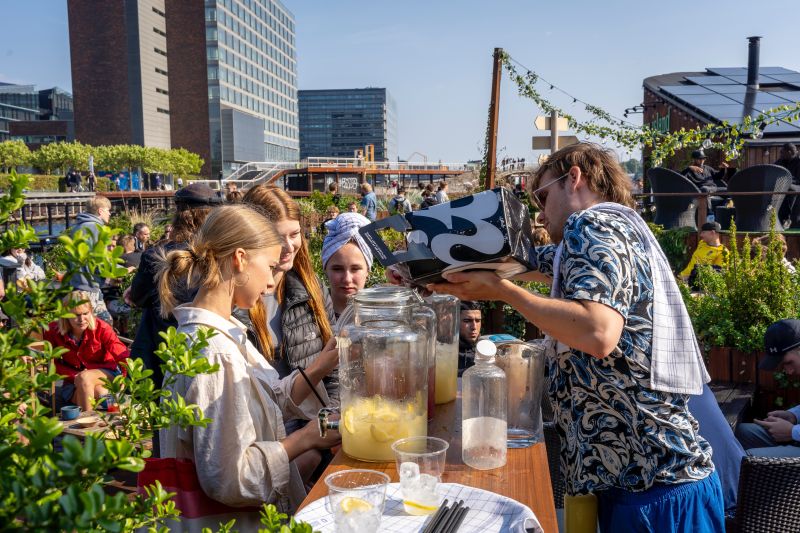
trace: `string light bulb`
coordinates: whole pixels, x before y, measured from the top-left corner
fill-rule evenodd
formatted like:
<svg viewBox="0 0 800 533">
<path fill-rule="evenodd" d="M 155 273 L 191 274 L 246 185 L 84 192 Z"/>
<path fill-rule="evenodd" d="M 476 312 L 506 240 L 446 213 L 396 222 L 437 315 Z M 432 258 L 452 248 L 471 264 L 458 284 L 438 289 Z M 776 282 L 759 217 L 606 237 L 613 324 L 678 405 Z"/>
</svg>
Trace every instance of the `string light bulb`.
<svg viewBox="0 0 800 533">
<path fill-rule="evenodd" d="M 705 149 L 709 149 L 711 148 L 713 143 L 712 142 L 709 138 L 706 138 L 702 143 L 702 148 Z"/>
</svg>

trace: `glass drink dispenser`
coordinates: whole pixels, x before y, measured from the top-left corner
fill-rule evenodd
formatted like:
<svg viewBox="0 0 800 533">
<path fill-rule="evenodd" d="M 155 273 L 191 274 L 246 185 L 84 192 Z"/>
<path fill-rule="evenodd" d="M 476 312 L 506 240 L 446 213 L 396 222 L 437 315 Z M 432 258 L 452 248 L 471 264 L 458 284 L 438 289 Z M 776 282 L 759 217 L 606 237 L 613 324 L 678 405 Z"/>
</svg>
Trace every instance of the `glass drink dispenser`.
<svg viewBox="0 0 800 533">
<path fill-rule="evenodd" d="M 428 372 L 429 333 L 421 324 L 426 320 L 414 311 L 421 304 L 415 293 L 408 288 L 382 286 L 363 290 L 353 296 L 351 304 L 339 320 L 337 338 L 339 354 L 340 417 L 338 428 L 341 434 L 343 451 L 354 459 L 376 462 L 395 460 L 391 444 L 402 437 L 427 436 Z M 321 429 L 333 426 L 326 421 L 324 411 L 321 415 Z"/>
</svg>

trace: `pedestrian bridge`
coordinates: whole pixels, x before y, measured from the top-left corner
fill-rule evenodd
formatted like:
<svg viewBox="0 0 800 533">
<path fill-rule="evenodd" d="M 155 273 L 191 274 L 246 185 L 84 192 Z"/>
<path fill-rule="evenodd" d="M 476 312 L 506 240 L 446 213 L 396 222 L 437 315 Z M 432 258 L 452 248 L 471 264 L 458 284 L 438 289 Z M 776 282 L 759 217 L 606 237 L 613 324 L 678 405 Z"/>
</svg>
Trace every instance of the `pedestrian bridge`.
<svg viewBox="0 0 800 533">
<path fill-rule="evenodd" d="M 222 180 L 222 187 L 232 183 L 242 190 L 263 183 L 275 184 L 295 196 L 308 196 L 314 191 L 326 192 L 329 183 L 338 182 L 340 194 L 356 194 L 359 183 L 366 182 L 376 185 L 382 185 L 394 181 L 409 186 L 417 186 L 420 182 L 427 183 L 445 179 L 452 183 L 477 178 L 480 165 L 475 163 L 413 162 L 373 162 L 358 158 L 310 158 L 297 162 L 252 162 L 244 165 Z"/>
</svg>

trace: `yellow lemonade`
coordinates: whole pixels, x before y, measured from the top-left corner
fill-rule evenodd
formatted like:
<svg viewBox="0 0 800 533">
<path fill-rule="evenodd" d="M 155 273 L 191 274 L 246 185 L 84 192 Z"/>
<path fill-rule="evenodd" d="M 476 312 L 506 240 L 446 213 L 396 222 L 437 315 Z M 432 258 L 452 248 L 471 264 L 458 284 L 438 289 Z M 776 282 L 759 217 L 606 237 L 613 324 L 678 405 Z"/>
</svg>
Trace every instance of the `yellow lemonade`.
<svg viewBox="0 0 800 533">
<path fill-rule="evenodd" d="M 447 403 L 456 399 L 457 393 L 458 361 L 458 344 L 446 344 L 437 342 L 436 346 L 435 361 L 435 404 L 442 404 Z"/>
<path fill-rule="evenodd" d="M 343 410 L 340 422 L 340 432 L 342 436 L 342 448 L 347 455 L 355 459 L 374 462 L 394 461 L 394 453 L 391 447 L 392 443 L 399 439 L 412 436 L 427 436 L 427 418 L 426 399 L 419 392 L 416 397 L 406 402 L 393 401 L 377 396 L 366 398 L 358 398 L 346 403 L 347 407 Z"/>
</svg>

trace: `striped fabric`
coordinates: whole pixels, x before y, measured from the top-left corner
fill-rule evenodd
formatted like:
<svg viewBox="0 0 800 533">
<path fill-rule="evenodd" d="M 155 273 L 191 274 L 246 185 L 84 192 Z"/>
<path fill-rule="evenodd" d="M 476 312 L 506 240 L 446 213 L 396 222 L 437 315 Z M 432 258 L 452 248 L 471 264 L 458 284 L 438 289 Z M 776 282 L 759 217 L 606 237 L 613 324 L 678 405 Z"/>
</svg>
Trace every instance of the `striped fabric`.
<svg viewBox="0 0 800 533">
<path fill-rule="evenodd" d="M 372 252 L 364 239 L 359 233 L 358 229 L 371 223 L 369 219 L 358 213 L 346 212 L 325 223 L 328 232 L 324 239 L 322 249 L 322 262 L 324 267 L 328 261 L 342 246 L 351 241 L 357 245 L 364 255 L 368 269 L 371 269 L 373 258 Z"/>
</svg>

